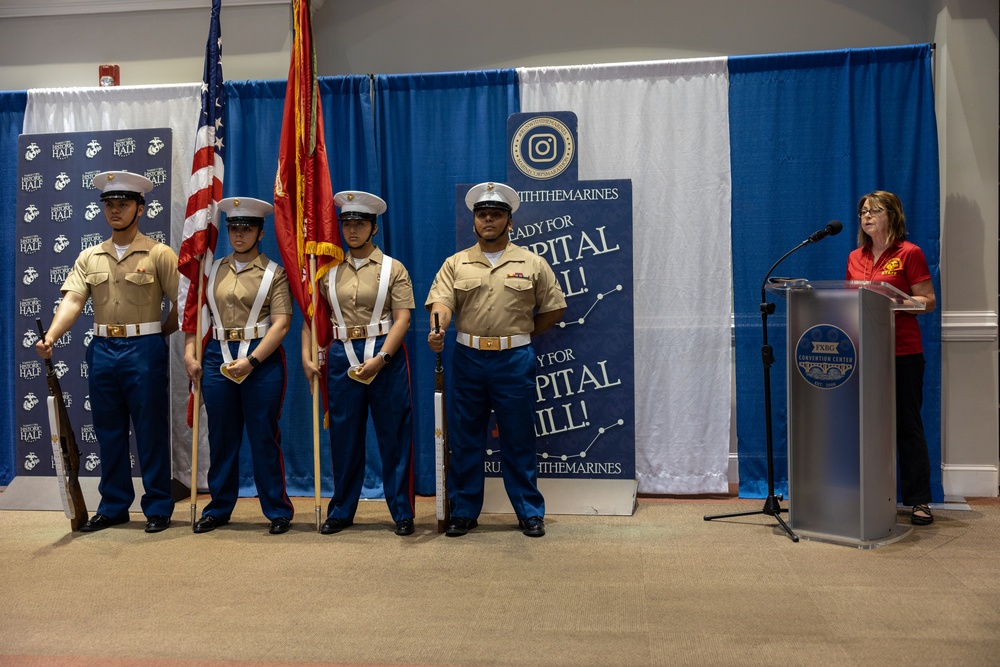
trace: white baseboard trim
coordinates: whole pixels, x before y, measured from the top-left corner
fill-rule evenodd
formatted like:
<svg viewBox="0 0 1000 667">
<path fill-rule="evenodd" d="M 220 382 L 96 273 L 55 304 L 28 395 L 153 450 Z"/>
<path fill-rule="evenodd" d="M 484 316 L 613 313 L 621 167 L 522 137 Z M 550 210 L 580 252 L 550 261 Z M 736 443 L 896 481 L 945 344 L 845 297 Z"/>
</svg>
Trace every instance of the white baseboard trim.
<svg viewBox="0 0 1000 667">
<path fill-rule="evenodd" d="M 994 465 L 942 465 L 942 485 L 946 498 L 985 497 L 997 497 L 1000 493 L 1000 469 Z M 739 480 L 737 454 L 731 453 L 728 460 L 728 476 L 730 484 L 738 484 Z"/>
<path fill-rule="evenodd" d="M 1000 493 L 1000 471 L 996 465 L 949 465 L 942 465 L 942 486 L 946 496 L 979 497 L 997 497 Z"/>
<path fill-rule="evenodd" d="M 980 341 L 985 342 L 996 341 L 998 333 L 998 318 L 997 313 L 990 311 L 947 311 L 942 313 L 941 328 L 941 337 L 944 342 L 973 342 Z"/>
</svg>

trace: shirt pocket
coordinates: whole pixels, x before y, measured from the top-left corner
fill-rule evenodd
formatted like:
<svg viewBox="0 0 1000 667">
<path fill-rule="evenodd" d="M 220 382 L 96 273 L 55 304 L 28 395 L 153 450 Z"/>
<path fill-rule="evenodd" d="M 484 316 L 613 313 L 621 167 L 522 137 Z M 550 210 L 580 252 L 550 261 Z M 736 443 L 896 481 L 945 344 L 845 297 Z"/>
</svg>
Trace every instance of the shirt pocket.
<svg viewBox="0 0 1000 667">
<path fill-rule="evenodd" d="M 482 278 L 476 277 L 459 279 L 455 280 L 454 286 L 456 302 L 459 308 L 470 298 L 474 296 L 482 285 Z"/>
<path fill-rule="evenodd" d="M 526 276 L 509 276 L 504 278 L 505 303 L 506 309 L 521 312 L 526 308 L 529 312 L 533 309 L 535 302 L 534 283 L 530 277 Z"/>
<path fill-rule="evenodd" d="M 89 289 L 91 298 L 93 305 L 98 306 L 107 304 L 110 298 L 110 293 L 109 272 L 93 272 L 86 275 L 84 279 Z"/>
<path fill-rule="evenodd" d="M 154 275 L 147 272 L 131 272 L 125 274 L 125 298 L 131 304 L 141 306 L 147 306 L 156 302 L 161 296 L 158 284 Z"/>
</svg>

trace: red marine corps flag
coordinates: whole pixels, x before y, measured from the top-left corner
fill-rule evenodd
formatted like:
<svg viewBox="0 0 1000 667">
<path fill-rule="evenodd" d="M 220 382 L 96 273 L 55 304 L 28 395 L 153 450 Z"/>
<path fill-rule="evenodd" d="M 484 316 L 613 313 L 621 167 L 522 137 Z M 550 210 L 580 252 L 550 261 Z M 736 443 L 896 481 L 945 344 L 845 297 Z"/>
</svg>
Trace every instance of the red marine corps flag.
<svg viewBox="0 0 1000 667">
<path fill-rule="evenodd" d="M 318 299 L 317 283 L 344 258 L 340 243 L 325 145 L 321 102 L 319 97 L 308 0 L 293 0 L 293 39 L 274 192 L 274 211 L 276 237 L 292 293 L 311 329 L 310 358 L 319 367 L 319 348 L 324 348 L 332 341 L 332 330 L 328 304 Z M 320 499 L 320 396 L 325 394 L 326 383 L 314 378 L 312 383 L 315 504 L 317 531 L 322 523 Z"/>
<path fill-rule="evenodd" d="M 182 332 L 196 335 L 195 358 L 200 362 L 207 338 L 209 316 L 204 293 L 208 272 L 212 264 L 218 236 L 219 216 L 217 205 L 222 196 L 224 171 L 225 135 L 223 123 L 225 103 L 221 57 L 222 47 L 220 18 L 221 0 L 213 0 L 201 94 L 201 106 L 190 183 L 190 190 L 178 259 L 179 278 L 177 308 Z M 196 515 L 199 425 L 201 391 L 200 383 L 189 396 L 188 423 L 192 428 L 191 493 L 191 521 L 194 525 Z"/>
<path fill-rule="evenodd" d="M 293 42 L 286 94 L 274 196 L 276 236 L 284 266 L 289 276 L 291 290 L 308 323 L 315 321 L 318 345 L 325 348 L 330 342 L 332 335 L 328 304 L 318 302 L 313 284 L 344 259 L 338 232 L 325 145 L 321 103 L 318 93 L 308 0 L 293 0 Z M 315 259 L 315 268 L 311 268 L 311 259 Z"/>
</svg>

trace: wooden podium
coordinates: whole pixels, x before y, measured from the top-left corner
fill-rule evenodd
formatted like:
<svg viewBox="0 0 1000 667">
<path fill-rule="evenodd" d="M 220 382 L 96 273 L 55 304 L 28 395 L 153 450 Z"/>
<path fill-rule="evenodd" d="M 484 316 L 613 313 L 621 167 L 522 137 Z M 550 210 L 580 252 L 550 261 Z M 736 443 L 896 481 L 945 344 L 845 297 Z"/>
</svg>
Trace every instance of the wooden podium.
<svg viewBox="0 0 1000 667">
<path fill-rule="evenodd" d="M 789 525 L 803 537 L 871 549 L 897 540 L 909 533 L 912 528 L 896 523 L 895 310 L 924 310 L 924 305 L 884 282 L 785 280 L 768 286 L 768 290 L 787 298 L 787 358 Z"/>
</svg>

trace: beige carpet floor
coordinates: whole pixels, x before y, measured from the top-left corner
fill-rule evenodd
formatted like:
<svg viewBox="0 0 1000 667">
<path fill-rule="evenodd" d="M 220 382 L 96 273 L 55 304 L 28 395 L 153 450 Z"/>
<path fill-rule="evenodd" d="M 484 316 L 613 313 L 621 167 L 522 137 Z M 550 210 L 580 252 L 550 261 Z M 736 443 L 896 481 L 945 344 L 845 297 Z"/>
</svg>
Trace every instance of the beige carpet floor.
<svg viewBox="0 0 1000 667">
<path fill-rule="evenodd" d="M 417 499 L 417 535 L 395 537 L 383 502 L 362 502 L 355 527 L 333 537 L 316 534 L 312 499 L 295 499 L 298 515 L 290 533 L 272 537 L 254 499 L 241 499 L 233 523 L 203 536 L 190 533 L 187 503 L 178 504 L 174 527 L 156 535 L 145 534 L 138 514 L 130 524 L 87 535 L 68 533 L 68 521 L 58 512 L 0 511 L 0 666 L 152 667 L 358 665 L 846 665 L 1000 665 L 1000 501 L 970 499 L 971 511 L 937 511 L 937 521 L 897 543 L 869 551 L 812 541 L 791 542 L 769 516 L 704 522 L 703 515 L 761 508 L 762 501 L 733 499 L 642 499 L 633 517 L 547 516 L 547 537 L 524 538 L 509 515 L 484 515 L 480 528 L 457 540 L 437 534 L 431 499 Z"/>
</svg>

